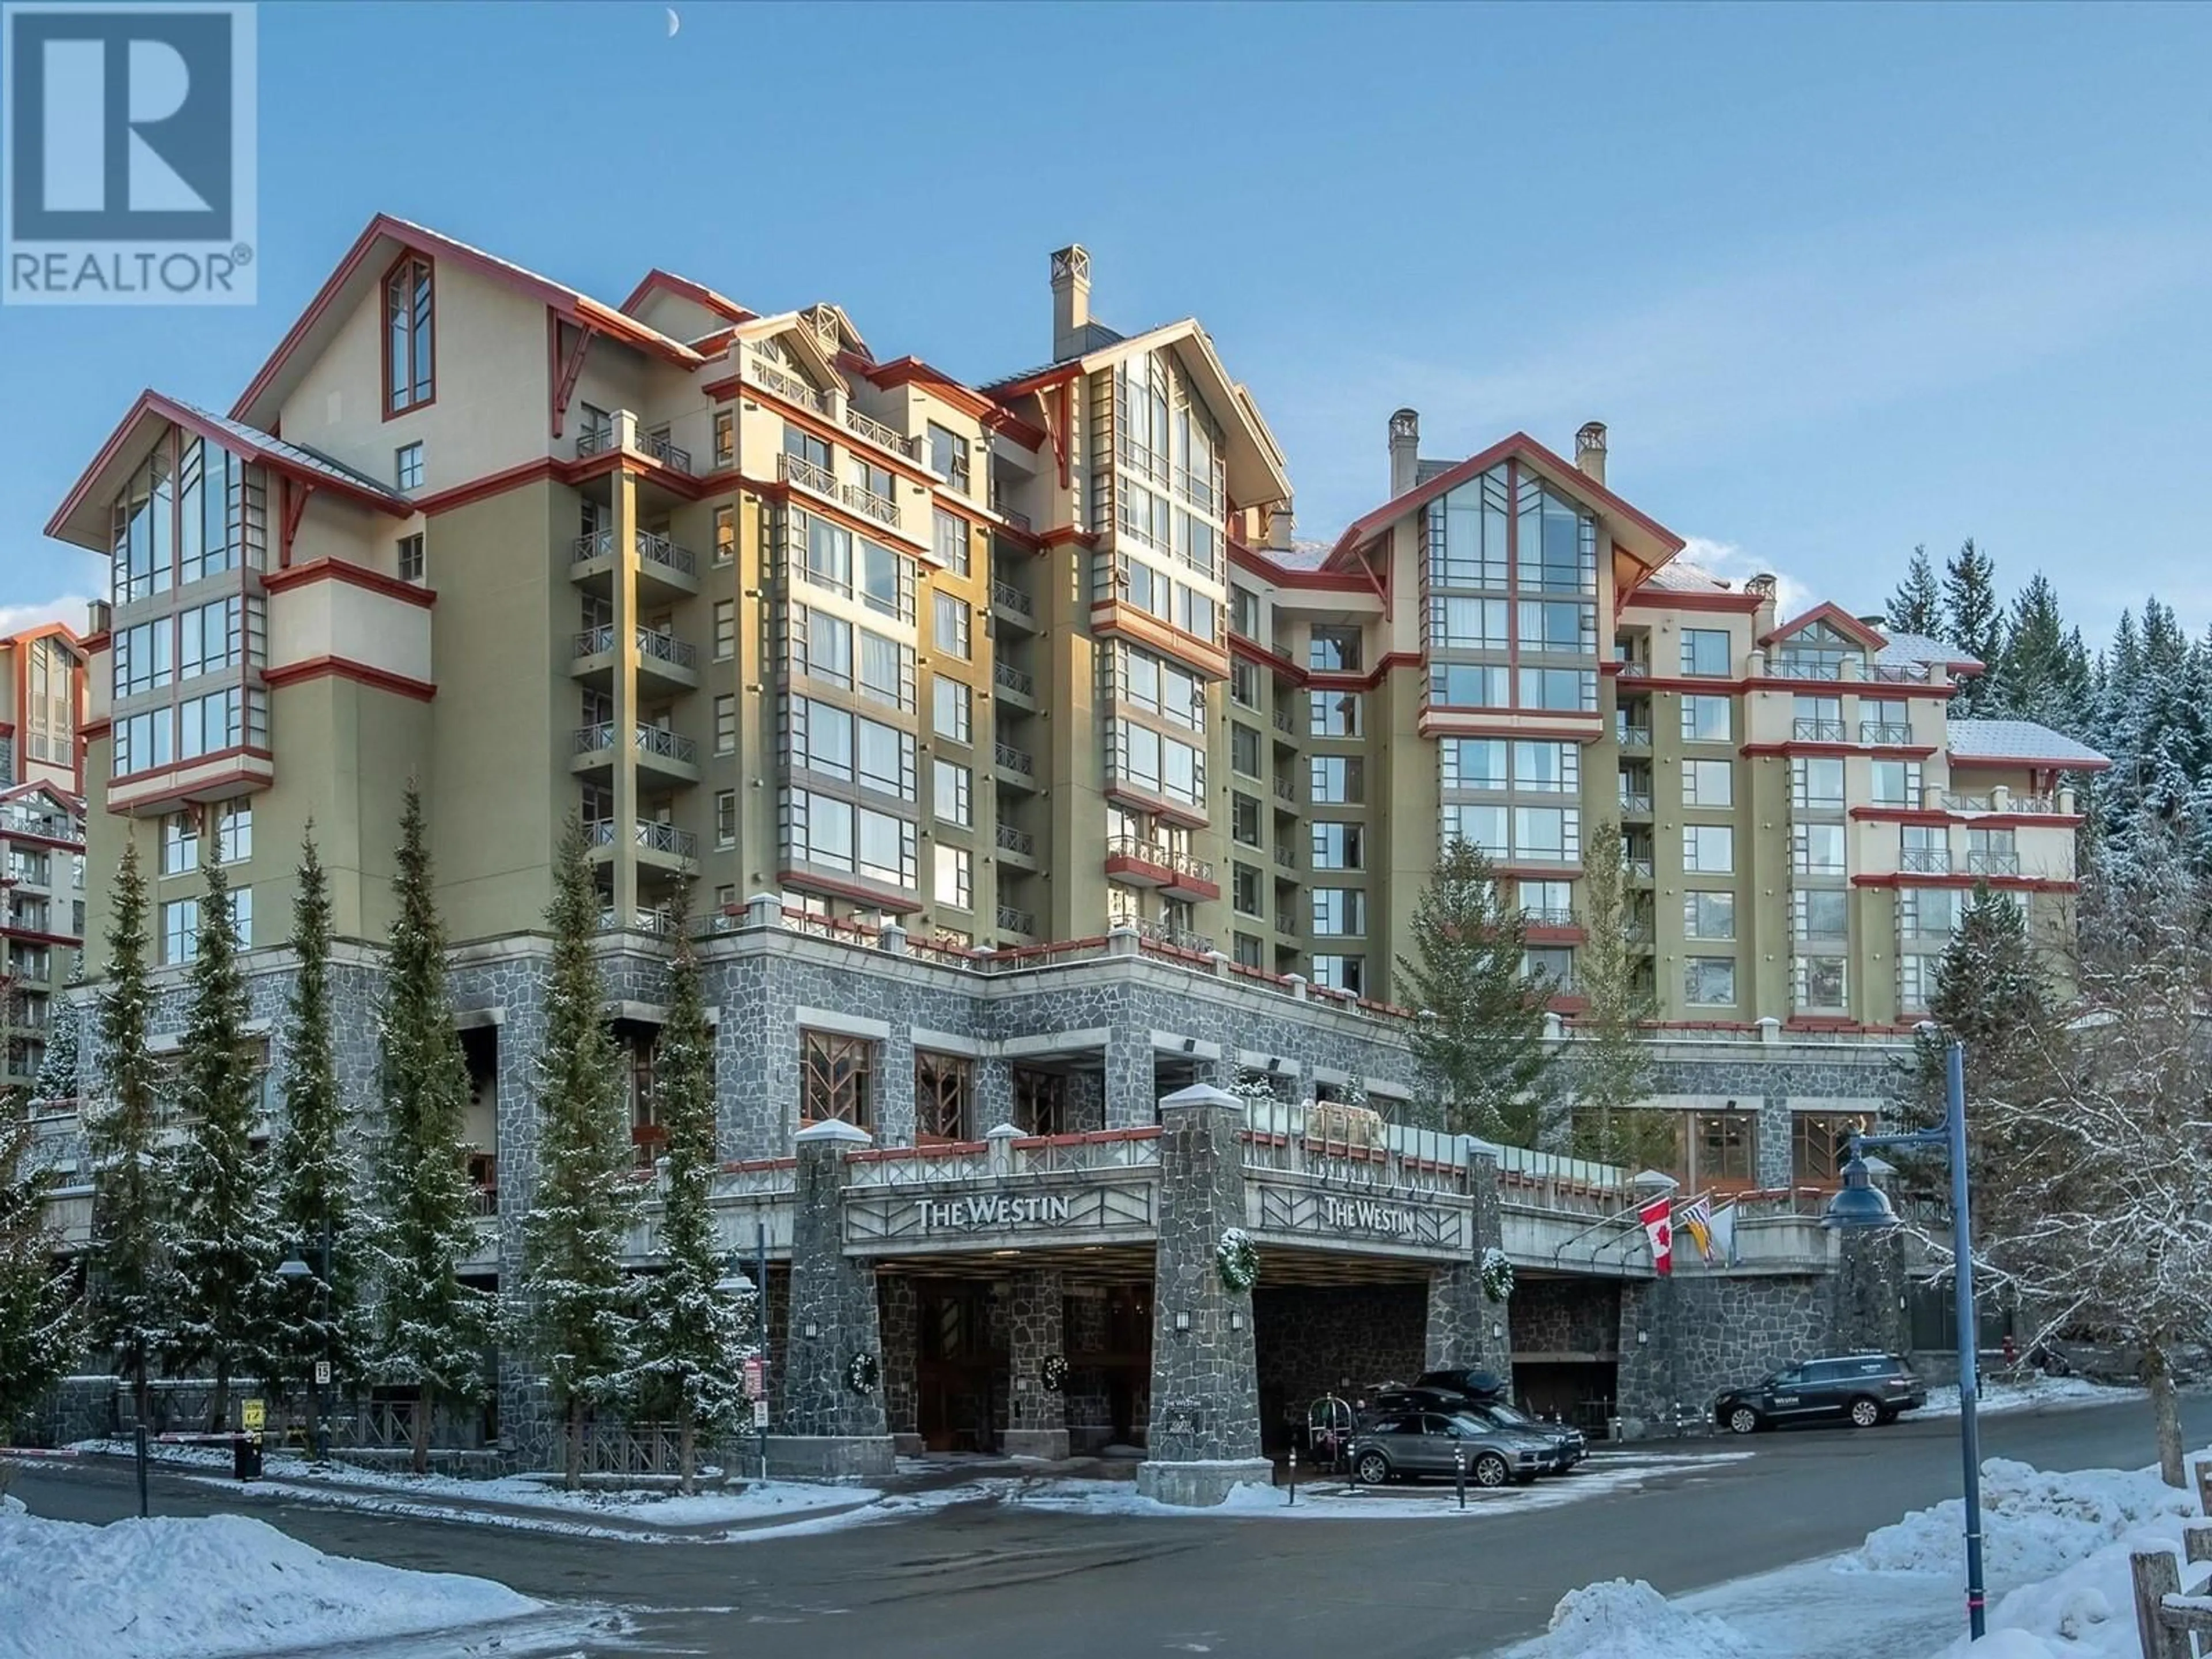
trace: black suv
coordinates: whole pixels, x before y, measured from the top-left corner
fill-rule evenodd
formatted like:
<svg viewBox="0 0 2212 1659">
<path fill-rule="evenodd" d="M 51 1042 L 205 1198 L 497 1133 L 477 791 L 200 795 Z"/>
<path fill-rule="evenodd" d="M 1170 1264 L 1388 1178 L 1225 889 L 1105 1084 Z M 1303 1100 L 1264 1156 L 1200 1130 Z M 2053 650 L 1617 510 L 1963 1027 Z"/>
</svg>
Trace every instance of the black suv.
<svg viewBox="0 0 2212 1659">
<path fill-rule="evenodd" d="M 1801 1360 L 1774 1372 L 1753 1387 L 1723 1392 L 1714 1403 L 1717 1425 L 1741 1435 L 1780 1423 L 1837 1418 L 1863 1428 L 1893 1421 L 1899 1413 L 1925 1404 L 1925 1387 L 1899 1356 L 1877 1353 Z"/>
</svg>

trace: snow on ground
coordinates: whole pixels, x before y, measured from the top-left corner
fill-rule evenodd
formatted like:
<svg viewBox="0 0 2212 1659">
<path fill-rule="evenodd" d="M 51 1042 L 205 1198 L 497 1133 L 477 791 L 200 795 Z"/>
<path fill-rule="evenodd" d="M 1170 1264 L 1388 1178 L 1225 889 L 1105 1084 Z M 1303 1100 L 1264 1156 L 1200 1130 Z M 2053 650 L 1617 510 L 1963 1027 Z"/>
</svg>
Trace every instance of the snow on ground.
<svg viewBox="0 0 2212 1659">
<path fill-rule="evenodd" d="M 0 1659 L 191 1659 L 477 1626 L 538 1613 L 544 1605 L 485 1579 L 406 1571 L 322 1553 L 256 1520 L 236 1516 L 120 1521 L 101 1528 L 10 1512 L 0 1514 Z"/>
<path fill-rule="evenodd" d="M 1990 1642 L 1974 1647 L 1965 1642 L 1963 1504 L 1954 1498 L 1872 1532 L 1858 1549 L 1668 1601 L 1644 1583 L 1615 1580 L 1570 1593 L 1555 1609 L 1548 1634 L 1512 1650 L 1516 1659 L 2139 1659 L 2128 1557 L 2132 1550 L 2179 1547 L 2185 1524 L 2201 1518 L 2191 1489 L 2166 1487 L 2154 1469 L 2047 1474 L 2006 1459 L 1984 1463 L 1983 1492 Z"/>
<path fill-rule="evenodd" d="M 2148 1398 L 2142 1389 L 2101 1383 L 2076 1376 L 2049 1376 L 2028 1372 L 2019 1378 L 1982 1378 L 1978 1401 L 1978 1414 L 2002 1413 L 2040 1407 L 2068 1408 L 2112 1404 Z M 1911 1417 L 1957 1417 L 1960 1409 L 1959 1391 L 1954 1384 L 1929 1389 L 1926 1405 L 1908 1414 Z"/>
</svg>

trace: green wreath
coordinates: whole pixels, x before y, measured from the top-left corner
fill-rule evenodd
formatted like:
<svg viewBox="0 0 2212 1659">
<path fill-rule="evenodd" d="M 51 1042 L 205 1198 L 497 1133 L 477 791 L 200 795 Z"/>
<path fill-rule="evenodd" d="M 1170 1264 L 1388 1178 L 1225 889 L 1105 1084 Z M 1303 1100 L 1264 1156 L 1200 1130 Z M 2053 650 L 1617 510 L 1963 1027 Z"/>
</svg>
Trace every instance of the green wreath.
<svg viewBox="0 0 2212 1659">
<path fill-rule="evenodd" d="M 1217 1247 L 1217 1264 L 1222 1284 L 1234 1294 L 1250 1291 L 1260 1273 L 1259 1254 L 1247 1233 L 1242 1228 L 1225 1229 Z"/>
<path fill-rule="evenodd" d="M 880 1365 L 875 1355 L 864 1352 L 854 1356 L 847 1367 L 845 1378 L 848 1388 L 855 1395 L 866 1395 L 874 1392 L 880 1380 Z"/>
<path fill-rule="evenodd" d="M 1504 1251 L 1495 1247 L 1486 1248 L 1480 1264 L 1480 1280 L 1484 1295 L 1492 1303 L 1504 1303 L 1510 1298 L 1514 1291 L 1515 1279 L 1512 1265 Z"/>
<path fill-rule="evenodd" d="M 1055 1354 L 1046 1358 L 1040 1368 L 1040 1382 L 1044 1390 L 1054 1395 L 1063 1391 L 1070 1369 L 1068 1362 L 1063 1355 Z"/>
</svg>

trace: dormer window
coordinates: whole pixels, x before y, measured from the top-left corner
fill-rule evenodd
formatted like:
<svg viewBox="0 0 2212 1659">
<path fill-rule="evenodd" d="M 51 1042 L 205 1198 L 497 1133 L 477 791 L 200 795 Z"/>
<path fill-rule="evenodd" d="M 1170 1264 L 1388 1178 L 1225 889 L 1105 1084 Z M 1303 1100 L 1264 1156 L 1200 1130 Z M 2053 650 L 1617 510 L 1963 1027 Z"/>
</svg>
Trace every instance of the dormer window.
<svg viewBox="0 0 2212 1659">
<path fill-rule="evenodd" d="M 428 404 L 434 399 L 434 275 L 429 260 L 411 255 L 403 258 L 385 278 L 385 307 L 387 323 L 385 359 L 385 383 L 387 417 Z"/>
</svg>

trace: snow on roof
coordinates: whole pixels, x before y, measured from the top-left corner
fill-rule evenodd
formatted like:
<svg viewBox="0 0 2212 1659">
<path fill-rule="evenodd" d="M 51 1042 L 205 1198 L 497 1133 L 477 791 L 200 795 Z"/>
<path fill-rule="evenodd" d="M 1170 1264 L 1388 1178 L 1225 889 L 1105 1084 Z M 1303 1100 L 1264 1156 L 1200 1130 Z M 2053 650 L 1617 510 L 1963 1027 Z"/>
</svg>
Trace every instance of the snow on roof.
<svg viewBox="0 0 2212 1659">
<path fill-rule="evenodd" d="M 1925 663 L 1980 669 L 1984 665 L 1978 659 L 1945 642 L 1925 635 L 1884 631 L 1887 642 L 1875 655 L 1877 666 L 1908 666 Z"/>
<path fill-rule="evenodd" d="M 1733 591 L 1728 582 L 1694 565 L 1678 559 L 1666 563 L 1652 573 L 1644 584 L 1644 587 L 1674 591 Z"/>
<path fill-rule="evenodd" d="M 1954 760 L 2030 762 L 2050 766 L 2100 769 L 2110 765 L 2108 758 L 2087 745 L 2036 722 L 2014 720 L 1954 720 L 1947 724 L 1948 750 Z"/>
</svg>

